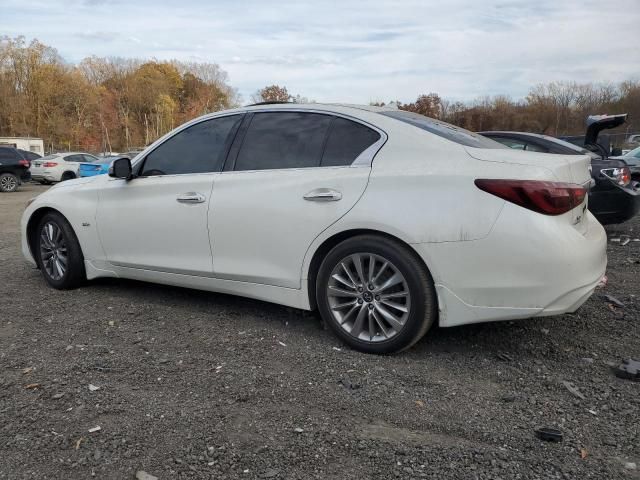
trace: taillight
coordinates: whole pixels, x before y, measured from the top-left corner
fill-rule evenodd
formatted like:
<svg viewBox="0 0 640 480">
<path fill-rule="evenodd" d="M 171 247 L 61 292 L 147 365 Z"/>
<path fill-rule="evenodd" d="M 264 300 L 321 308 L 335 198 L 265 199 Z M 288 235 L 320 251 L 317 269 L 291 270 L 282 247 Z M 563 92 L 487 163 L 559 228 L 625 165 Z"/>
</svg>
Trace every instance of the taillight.
<svg viewBox="0 0 640 480">
<path fill-rule="evenodd" d="M 618 184 L 622 186 L 628 186 L 631 181 L 631 173 L 629 167 L 624 167 L 616 169 L 617 173 L 615 177 Z"/>
<path fill-rule="evenodd" d="M 54 167 L 58 165 L 58 163 L 54 162 L 46 162 L 42 165 L 46 168 L 49 168 Z"/>
<path fill-rule="evenodd" d="M 474 184 L 482 190 L 525 208 L 547 215 L 561 215 L 582 204 L 587 193 L 586 189 L 579 185 L 570 183 L 528 180 L 484 179 L 477 179 Z"/>
<path fill-rule="evenodd" d="M 18 161 L 19 164 L 26 167 L 26 168 L 30 168 L 30 162 L 28 160 L 24 159 Z"/>
</svg>

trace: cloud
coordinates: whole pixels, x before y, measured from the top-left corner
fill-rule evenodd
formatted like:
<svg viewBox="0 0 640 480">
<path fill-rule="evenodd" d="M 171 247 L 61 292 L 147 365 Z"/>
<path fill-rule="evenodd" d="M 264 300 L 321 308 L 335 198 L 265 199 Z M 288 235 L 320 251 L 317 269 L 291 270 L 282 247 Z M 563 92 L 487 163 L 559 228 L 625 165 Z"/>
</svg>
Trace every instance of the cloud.
<svg viewBox="0 0 640 480">
<path fill-rule="evenodd" d="M 91 41 L 95 40 L 104 42 L 105 41 L 113 41 L 118 37 L 118 33 L 114 32 L 96 31 L 89 31 L 77 33 L 74 35 L 82 39 Z"/>
<path fill-rule="evenodd" d="M 193 59 L 219 63 L 229 74 L 231 83 L 247 99 L 258 89 L 271 83 L 285 84 L 290 91 L 320 101 L 344 101 L 365 103 L 371 100 L 413 100 L 420 93 L 436 92 L 448 98 L 466 100 L 482 95 L 504 93 L 517 98 L 525 95 L 533 84 L 563 79 L 581 82 L 618 81 L 638 77 L 640 9 L 636 0 L 618 0 L 615 9 L 605 9 L 599 0 L 496 0 L 402 1 L 391 0 L 304 2 L 289 0 L 266 2 L 257 0 L 233 1 L 182 0 L 178 6 L 153 0 L 119 1 L 115 8 L 109 0 L 31 2 L 8 0 L 10 8 L 3 9 L 7 34 L 34 37 L 58 49 L 65 59 L 76 62 L 88 55 Z"/>
</svg>

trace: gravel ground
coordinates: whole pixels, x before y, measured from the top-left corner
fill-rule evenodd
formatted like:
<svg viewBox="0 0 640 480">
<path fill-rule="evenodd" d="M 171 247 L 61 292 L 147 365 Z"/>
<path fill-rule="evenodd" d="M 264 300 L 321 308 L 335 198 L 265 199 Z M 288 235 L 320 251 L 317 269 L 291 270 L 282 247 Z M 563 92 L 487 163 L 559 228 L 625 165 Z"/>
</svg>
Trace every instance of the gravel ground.
<svg viewBox="0 0 640 480">
<path fill-rule="evenodd" d="M 20 256 L 18 223 L 25 201 L 45 188 L 26 184 L 19 193 L 0 196 L 0 478 L 84 478 L 133 479 L 140 469 L 159 478 L 303 479 L 351 478 L 578 479 L 640 478 L 640 382 L 617 379 L 610 366 L 629 356 L 640 360 L 640 242 L 609 242 L 609 281 L 575 314 L 552 318 L 436 329 L 411 350 L 396 356 L 370 356 L 351 351 L 338 342 L 313 314 L 241 298 L 129 281 L 95 281 L 76 291 L 55 292 Z M 611 239 L 625 233 L 632 239 L 640 237 L 640 218 L 607 230 Z M 559 444 L 536 439 L 534 429 L 547 426 L 561 429 L 565 439 Z M 609 307 L 604 294 L 614 295 L 625 308 Z M 579 394 L 572 393 L 562 382 L 571 382 Z"/>
</svg>

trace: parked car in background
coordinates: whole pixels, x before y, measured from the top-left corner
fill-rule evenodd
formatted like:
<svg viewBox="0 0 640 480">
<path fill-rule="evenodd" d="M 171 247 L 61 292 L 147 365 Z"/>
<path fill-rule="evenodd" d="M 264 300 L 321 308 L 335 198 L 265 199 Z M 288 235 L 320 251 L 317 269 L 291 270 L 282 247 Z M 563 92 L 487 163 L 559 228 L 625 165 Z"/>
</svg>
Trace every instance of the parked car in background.
<svg viewBox="0 0 640 480">
<path fill-rule="evenodd" d="M 45 184 L 73 179 L 79 177 L 79 168 L 81 163 L 86 162 L 90 163 L 99 159 L 95 156 L 81 152 L 67 152 L 61 153 L 51 154 L 34 161 L 31 168 L 31 175 L 33 180 Z"/>
<path fill-rule="evenodd" d="M 23 182 L 30 180 L 30 162 L 16 149 L 12 147 L 0 146 L 0 192 L 7 193 L 16 191 Z"/>
<path fill-rule="evenodd" d="M 240 295 L 303 309 L 318 309 L 331 330 L 352 348 L 371 353 L 389 353 L 411 347 L 437 322 L 444 327 L 469 323 L 546 316 L 575 311 L 590 296 L 604 275 L 606 264 L 606 236 L 603 228 L 586 209 L 589 157 L 576 155 L 552 156 L 535 152 L 518 152 L 466 130 L 410 112 L 370 106 L 279 104 L 244 107 L 202 116 L 168 133 L 134 159 L 115 159 L 108 174 L 78 179 L 39 195 L 26 208 L 21 223 L 23 252 L 28 261 L 38 266 L 49 285 L 59 289 L 76 287 L 88 278 L 107 277 L 129 278 Z"/>
<path fill-rule="evenodd" d="M 640 182 L 640 147 L 638 147 L 621 156 L 615 157 L 609 157 L 613 160 L 621 160 L 625 162 L 628 166 L 630 170 L 631 174 L 632 180 Z"/>
<path fill-rule="evenodd" d="M 588 155 L 591 160 L 591 173 L 594 183 L 589 192 L 588 208 L 602 224 L 608 224 L 621 223 L 630 219 L 640 210 L 640 191 L 637 186 L 632 180 L 630 169 L 624 161 L 618 159 L 604 158 L 599 154 L 560 139 L 544 135 L 521 132 L 509 132 L 494 131 L 480 133 L 513 149 L 528 151 L 566 155 Z"/>
<path fill-rule="evenodd" d="M 115 160 L 121 158 L 130 158 L 124 155 L 116 155 L 114 156 L 100 157 L 96 160 L 92 162 L 81 163 L 79 169 L 79 177 L 87 177 L 104 174 L 108 173 L 108 169 L 111 163 Z"/>
<path fill-rule="evenodd" d="M 17 149 L 18 151 L 23 157 L 31 162 L 40 158 L 42 158 L 42 156 L 34 152 L 21 149 Z"/>
</svg>

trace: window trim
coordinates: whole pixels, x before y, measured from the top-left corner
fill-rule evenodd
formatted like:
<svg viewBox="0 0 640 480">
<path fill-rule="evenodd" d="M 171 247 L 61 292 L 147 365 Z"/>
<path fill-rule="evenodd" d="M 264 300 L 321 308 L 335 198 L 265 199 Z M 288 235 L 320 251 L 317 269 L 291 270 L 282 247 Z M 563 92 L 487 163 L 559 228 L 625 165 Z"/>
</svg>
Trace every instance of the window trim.
<svg viewBox="0 0 640 480">
<path fill-rule="evenodd" d="M 233 161 L 233 167 L 229 163 L 232 152 L 236 157 L 248 127 L 248 121 L 253 113 L 274 112 L 291 112 L 314 113 L 343 118 L 363 125 L 370 128 L 380 134 L 380 139 L 363 151 L 350 165 L 335 166 L 302 167 L 282 169 L 271 169 L 267 171 L 291 170 L 302 169 L 308 170 L 318 168 L 346 168 L 371 167 L 374 158 L 387 141 L 388 137 L 387 133 L 379 127 L 361 119 L 345 113 L 328 110 L 301 107 L 271 108 L 265 106 L 261 108 L 247 108 L 230 111 L 212 113 L 192 120 L 184 124 L 177 129 L 169 132 L 155 141 L 138 155 L 132 165 L 132 171 L 138 174 L 142 169 L 148 155 L 161 145 L 174 136 L 186 129 L 201 122 L 233 115 L 241 115 L 243 118 L 228 149 L 222 169 L 218 172 L 174 174 L 160 176 L 163 178 L 184 175 L 200 175 L 218 173 L 260 172 L 268 170 L 252 170 L 234 171 L 235 157 Z M 150 177 L 135 177 L 139 178 L 152 178 Z"/>
<path fill-rule="evenodd" d="M 373 160 L 378 152 L 387 141 L 388 135 L 382 129 L 367 122 L 352 116 L 338 112 L 316 109 L 300 108 L 293 107 L 289 108 L 268 108 L 252 109 L 244 112 L 248 115 L 241 124 L 226 161 L 223 169 L 223 173 L 230 172 L 236 173 L 245 172 L 253 172 L 291 170 L 310 170 L 318 168 L 340 168 L 371 167 Z M 323 144 L 323 156 L 325 147 L 334 124 L 333 119 L 338 117 L 360 124 L 373 130 L 379 134 L 380 138 L 358 155 L 351 164 L 347 165 L 322 166 L 321 164 L 313 167 L 299 167 L 268 169 L 240 170 L 235 169 L 237 158 L 252 120 L 255 113 L 279 113 L 277 112 L 321 114 L 332 118 L 331 122 L 327 131 Z"/>
</svg>

